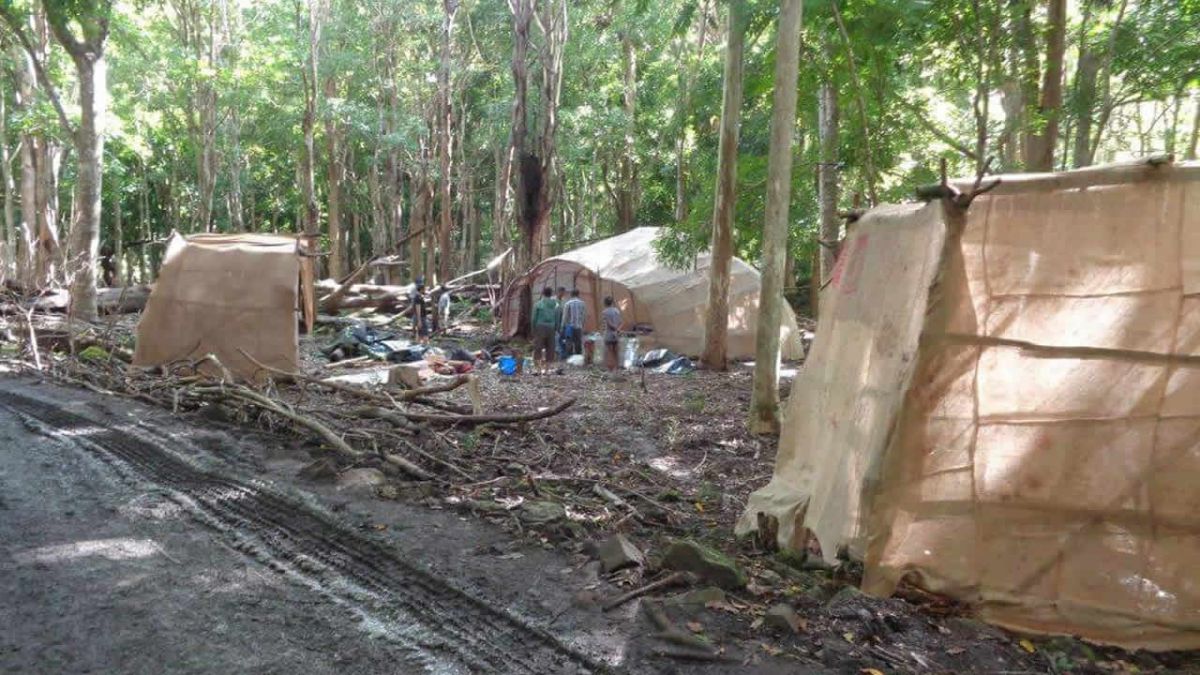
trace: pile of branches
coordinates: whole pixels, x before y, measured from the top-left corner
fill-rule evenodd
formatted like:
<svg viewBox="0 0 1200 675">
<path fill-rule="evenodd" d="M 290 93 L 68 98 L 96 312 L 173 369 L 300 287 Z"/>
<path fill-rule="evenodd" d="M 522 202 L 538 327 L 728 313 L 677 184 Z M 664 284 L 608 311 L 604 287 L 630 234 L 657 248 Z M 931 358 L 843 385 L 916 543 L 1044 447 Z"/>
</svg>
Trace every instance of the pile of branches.
<svg viewBox="0 0 1200 675">
<path fill-rule="evenodd" d="M 313 441 L 308 475 L 330 477 L 350 468 L 376 468 L 394 477 L 388 489 L 423 498 L 437 500 L 519 532 L 531 529 L 556 539 L 573 540 L 589 537 L 588 530 L 650 527 L 654 531 L 678 531 L 696 517 L 658 497 L 654 485 L 645 485 L 635 476 L 598 468 L 585 448 L 549 440 L 534 422 L 558 415 L 576 403 L 571 397 L 501 410 L 487 410 L 473 375 L 465 375 L 410 390 L 394 385 L 355 385 L 304 374 L 285 373 L 261 364 L 253 383 L 237 381 L 215 355 L 208 355 L 152 368 L 134 367 L 126 336 L 112 325 L 48 323 L 34 319 L 13 323 L 0 342 L 19 346 L 0 359 L 4 365 L 108 395 L 122 396 L 172 411 Z M 549 502 L 561 505 L 572 515 L 534 524 L 525 509 Z"/>
<path fill-rule="evenodd" d="M 77 326 L 69 341 L 53 329 L 42 329 L 33 321 L 28 332 L 10 331 L 6 337 L 22 346 L 20 355 L 5 360 L 12 366 L 105 394 L 126 397 L 177 412 L 204 412 L 210 417 L 255 425 L 269 432 L 299 434 L 311 438 L 328 452 L 324 461 L 335 471 L 357 465 L 385 464 L 417 480 L 464 484 L 479 480 L 480 466 L 457 462 L 458 448 L 450 434 L 467 433 L 479 426 L 515 426 L 557 415 L 575 403 L 572 397 L 545 408 L 524 412 L 485 412 L 480 404 L 468 407 L 446 399 L 445 394 L 474 384 L 470 374 L 413 390 L 391 385 L 366 388 L 273 369 L 242 353 L 261 368 L 251 383 L 237 381 L 214 354 L 155 367 L 131 366 L 131 352 L 98 326 Z"/>
</svg>

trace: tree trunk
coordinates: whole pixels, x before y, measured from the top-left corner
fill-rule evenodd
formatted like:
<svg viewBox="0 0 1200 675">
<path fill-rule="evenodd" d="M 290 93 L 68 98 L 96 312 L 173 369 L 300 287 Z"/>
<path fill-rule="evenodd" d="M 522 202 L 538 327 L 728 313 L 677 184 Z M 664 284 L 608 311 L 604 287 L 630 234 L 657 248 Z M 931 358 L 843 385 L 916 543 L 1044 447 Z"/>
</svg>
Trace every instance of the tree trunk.
<svg viewBox="0 0 1200 675">
<path fill-rule="evenodd" d="M 20 134 L 20 177 L 19 200 L 21 204 L 18 242 L 16 259 L 17 277 L 23 286 L 31 287 L 37 284 L 35 254 L 37 238 L 37 181 L 36 142 L 34 136 L 26 130 Z M 19 60 L 16 70 L 16 99 L 17 109 L 26 115 L 32 111 L 35 77 L 30 57 L 22 52 L 16 55 Z"/>
<path fill-rule="evenodd" d="M 534 13 L 534 0 L 513 0 L 510 4 L 513 16 L 513 49 L 511 64 L 514 86 L 509 167 L 509 172 L 516 171 L 516 200 L 513 207 L 513 213 L 524 234 L 526 215 L 536 206 L 531 203 L 527 194 L 528 181 L 537 177 L 536 172 L 526 178 L 527 166 L 528 121 L 527 123 L 529 33 Z M 523 243 L 517 250 L 516 268 L 523 272 L 530 264 L 529 244 Z M 522 330 L 529 322 L 523 310 L 518 320 L 518 330 Z M 521 303 L 522 311 L 527 303 Z"/>
<path fill-rule="evenodd" d="M 1102 74 L 1098 76 L 1100 93 L 1100 110 L 1095 126 L 1095 133 L 1089 145 L 1088 165 L 1095 163 L 1095 155 L 1100 145 L 1101 140 L 1115 106 L 1112 94 L 1112 62 L 1115 56 L 1117 37 L 1128 7 L 1128 0 L 1121 0 L 1116 18 L 1109 28 L 1109 39 L 1100 68 Z"/>
<path fill-rule="evenodd" d="M 507 211 L 511 191 L 513 156 L 514 149 L 510 132 L 509 140 L 502 146 L 497 144 L 494 149 L 496 172 L 492 213 L 492 256 L 498 255 L 504 251 L 509 238 L 507 232 L 508 224 Z"/>
<path fill-rule="evenodd" d="M 0 93 L 0 191 L 3 203 L 3 250 L 0 259 L 2 266 L 0 270 L 0 280 L 8 280 L 14 272 L 15 232 L 14 181 L 11 174 L 10 153 L 6 123 L 7 117 L 6 97 Z"/>
<path fill-rule="evenodd" d="M 1072 166 L 1076 168 L 1084 167 L 1090 164 L 1092 155 L 1090 144 L 1092 130 L 1093 114 L 1097 91 L 1097 81 L 1100 65 L 1100 59 L 1092 50 L 1084 48 L 1080 55 L 1076 73 L 1077 83 L 1075 99 L 1075 123 Z"/>
<path fill-rule="evenodd" d="M 838 200 L 838 103 L 837 90 L 833 82 L 826 82 L 821 85 L 819 100 L 819 118 L 820 162 L 818 170 L 818 190 L 820 214 L 819 246 L 820 254 L 820 268 L 814 271 L 812 283 L 819 288 L 830 278 L 836 259 L 834 245 L 840 237 L 841 223 L 837 212 Z M 821 308 L 813 306 L 814 316 L 821 316 Z"/>
<path fill-rule="evenodd" d="M 150 188 L 144 160 L 138 162 L 139 176 L 138 213 L 140 238 L 147 243 L 138 248 L 137 256 L 139 281 L 143 283 L 149 283 L 150 279 L 148 264 L 149 251 L 152 247 L 149 243 L 151 236 L 149 220 L 149 196 Z"/>
<path fill-rule="evenodd" d="M 636 149 L 637 56 L 632 39 L 627 31 L 621 34 L 623 74 L 623 109 L 626 124 L 622 154 L 618 164 L 618 177 L 615 204 L 617 215 L 617 232 L 625 232 L 635 227 L 638 193 L 637 165 L 635 161 Z"/>
<path fill-rule="evenodd" d="M 1198 144 L 1200 144 L 1200 91 L 1198 91 L 1194 97 L 1194 114 L 1190 136 L 1190 140 L 1188 144 L 1188 148 L 1185 154 L 1185 159 L 1189 160 L 1193 160 L 1197 159 Z"/>
<path fill-rule="evenodd" d="M 1173 102 L 1168 103 L 1171 107 L 1171 115 L 1169 125 L 1165 131 L 1164 146 L 1164 151 L 1171 155 L 1175 155 L 1178 143 L 1179 131 L 1179 121 L 1181 112 L 1185 101 L 1184 92 L 1185 83 L 1181 83 L 1173 98 Z"/>
<path fill-rule="evenodd" d="M 96 296 L 98 254 L 100 235 L 104 137 L 102 128 L 107 97 L 106 70 L 102 46 L 92 51 L 72 53 L 78 75 L 79 89 L 80 125 L 76 133 L 77 179 L 75 213 L 70 235 L 70 271 L 72 275 L 71 291 L 73 315 L 84 320 L 94 320 L 98 315 Z"/>
<path fill-rule="evenodd" d="M 113 284 L 105 284 L 115 286 L 126 285 L 130 283 L 125 274 L 126 267 L 124 259 L 122 208 L 119 186 L 114 186 L 113 221 L 112 243 L 113 257 L 113 272 L 115 280 Z"/>
<path fill-rule="evenodd" d="M 327 146 L 327 166 L 328 234 L 330 243 L 329 268 L 329 276 L 339 280 L 346 272 L 345 264 L 344 239 L 341 221 L 341 187 L 344 171 L 342 151 L 340 145 L 341 131 L 334 114 L 330 112 L 325 115 L 325 131 Z M 328 76 L 324 83 L 324 94 L 327 101 L 336 98 L 338 94 L 337 80 L 332 76 Z"/>
<path fill-rule="evenodd" d="M 480 230 L 475 201 L 475 177 L 464 155 L 460 157 L 459 171 L 460 187 L 459 195 L 462 217 L 462 227 L 464 231 L 464 245 L 463 268 L 464 272 L 477 269 L 479 262 Z M 464 146 L 460 135 L 460 148 Z"/>
<path fill-rule="evenodd" d="M 412 279 L 424 276 L 427 271 L 425 267 L 425 259 L 423 255 L 424 243 L 428 235 L 428 227 L 430 223 L 430 212 L 433 200 L 432 187 L 429 182 L 422 158 L 422 167 L 417 175 L 413 176 L 410 182 L 413 204 L 408 234 L 424 230 L 423 234 L 411 237 L 409 241 L 410 271 Z"/>
<path fill-rule="evenodd" d="M 1066 0 L 1048 0 L 1048 26 L 1046 36 L 1046 55 L 1040 103 L 1038 107 L 1035 132 L 1030 135 L 1026 170 L 1046 172 L 1054 170 L 1054 154 L 1058 139 L 1059 119 L 1061 115 L 1066 22 Z"/>
<path fill-rule="evenodd" d="M 676 194 L 674 216 L 676 223 L 681 223 L 687 218 L 688 212 L 687 179 L 687 157 L 688 153 L 687 142 L 688 118 L 691 112 L 692 91 L 695 87 L 699 66 L 703 58 L 707 34 L 708 0 L 704 0 L 701 6 L 697 22 L 698 30 L 696 60 L 688 71 L 681 67 L 679 76 L 680 86 L 680 96 L 678 113 L 679 125 L 676 144 Z"/>
<path fill-rule="evenodd" d="M 63 150 L 52 138 L 37 135 L 34 139 L 36 175 L 35 188 L 36 192 L 34 216 L 37 224 L 37 245 L 35 257 L 36 283 L 40 286 L 48 286 L 53 282 L 59 269 L 62 253 L 60 242 L 58 222 L 59 214 L 59 179 Z"/>
<path fill-rule="evenodd" d="M 566 0 L 547 2 L 537 24 L 543 32 L 543 43 L 539 61 L 541 68 L 540 92 L 541 104 L 536 137 L 530 140 L 525 119 L 528 77 L 525 56 L 528 50 L 528 31 L 534 12 L 534 0 L 514 0 L 514 53 L 513 68 L 516 93 L 514 101 L 514 146 L 518 163 L 517 215 L 523 242 L 518 260 L 518 269 L 526 269 L 545 256 L 549 233 L 548 225 L 554 202 L 553 170 L 556 154 L 557 113 L 561 93 L 562 59 L 568 29 Z"/>
<path fill-rule="evenodd" d="M 1039 96 L 1039 82 L 1041 75 L 1036 37 L 1033 26 L 1032 7 L 1035 0 L 1013 0 L 1016 7 L 1016 15 L 1014 29 L 1016 46 L 1018 57 L 1018 78 L 1020 85 L 1020 101 L 1022 106 L 1021 125 L 1021 152 L 1022 164 L 1027 170 L 1031 162 L 1033 149 L 1031 145 L 1034 134 Z"/>
<path fill-rule="evenodd" d="M 528 89 L 528 64 L 529 34 L 534 12 L 534 0 L 513 0 L 510 4 L 513 15 L 513 53 L 511 63 L 514 85 L 511 140 L 512 152 L 512 161 L 516 166 L 517 199 L 514 205 L 514 214 L 522 230 L 526 229 L 525 222 L 535 205 L 531 203 L 527 194 L 529 180 L 538 178 L 535 170 L 527 179 L 527 167 L 529 163 L 527 155 L 528 132 L 527 111 Z M 517 270 L 524 271 L 531 263 L 528 243 L 523 244 L 517 252 Z M 529 323 L 523 315 L 517 323 L 520 328 Z"/>
<path fill-rule="evenodd" d="M 780 328 L 784 304 L 783 291 L 786 260 L 789 209 L 791 193 L 792 141 L 795 127 L 801 10 L 801 0 L 782 0 L 778 25 L 775 77 L 768 163 L 767 198 L 762 246 L 763 262 L 756 343 L 754 378 L 749 425 L 752 433 L 779 433 L 779 401 L 778 370 L 780 354 Z"/>
<path fill-rule="evenodd" d="M 230 155 L 228 159 L 229 175 L 229 185 L 227 197 L 227 208 L 229 213 L 231 230 L 243 233 L 246 229 L 243 201 L 242 171 L 243 157 L 241 142 L 241 132 L 242 128 L 239 103 L 235 100 L 228 108 L 226 134 L 230 149 Z M 221 0 L 222 31 L 225 42 L 231 47 L 234 54 L 240 54 L 242 46 L 241 41 L 241 22 L 240 5 L 230 6 L 231 0 Z M 252 197 L 250 203 L 253 208 Z"/>
<path fill-rule="evenodd" d="M 445 282 L 452 278 L 453 265 L 452 236 L 453 230 L 452 167 L 454 131 L 453 126 L 453 106 L 451 92 L 451 76 L 453 33 L 456 13 L 458 9 L 458 0 L 443 0 L 444 11 L 440 61 L 438 72 L 438 91 L 437 120 L 439 163 L 439 220 L 437 230 L 437 245 L 439 260 L 436 270 L 440 281 Z"/>
<path fill-rule="evenodd" d="M 1020 78 L 1019 51 L 1014 44 L 1009 48 L 1008 73 L 1000 88 L 1001 96 L 1000 102 L 1004 115 L 1004 124 L 998 144 L 1001 169 L 1005 172 L 1018 171 L 1021 144 L 1024 106 Z"/>
<path fill-rule="evenodd" d="M 730 0 L 723 82 L 723 104 L 720 125 L 716 192 L 713 219 L 708 299 L 701 364 L 709 369 L 724 370 L 727 366 L 728 301 L 733 243 L 732 232 L 736 194 L 736 173 L 737 151 L 743 93 L 744 41 L 747 21 L 745 0 Z"/>
<path fill-rule="evenodd" d="M 231 143 L 231 156 L 228 162 L 230 176 L 229 180 L 228 207 L 231 229 L 236 232 L 245 232 L 247 228 L 243 212 L 243 193 L 241 175 L 243 158 L 240 141 L 241 127 L 240 113 L 236 104 L 229 109 L 229 124 L 228 133 Z M 253 206 L 253 192 L 250 202 Z"/>
<path fill-rule="evenodd" d="M 308 46 L 306 62 L 302 70 L 302 79 L 305 105 L 302 119 L 303 151 L 300 169 L 300 178 L 302 202 L 301 207 L 301 225 L 304 233 L 315 237 L 319 232 L 319 208 L 316 200 L 315 187 L 315 133 L 319 45 L 326 0 L 308 0 Z"/>
<path fill-rule="evenodd" d="M 868 194 L 872 206 L 879 204 L 879 198 L 876 187 L 876 174 L 872 144 L 872 134 L 864 94 L 866 89 L 861 83 L 853 44 L 845 25 L 836 0 L 831 0 L 831 8 L 846 51 L 851 78 L 855 95 L 854 99 L 863 135 L 864 163 L 864 176 Z"/>
<path fill-rule="evenodd" d="M 34 136 L 23 132 L 20 152 L 21 170 L 20 192 L 21 218 L 19 229 L 17 264 L 17 275 L 24 287 L 33 287 L 38 283 L 37 274 L 37 264 L 38 226 L 36 218 L 37 208 L 37 168 Z"/>
</svg>

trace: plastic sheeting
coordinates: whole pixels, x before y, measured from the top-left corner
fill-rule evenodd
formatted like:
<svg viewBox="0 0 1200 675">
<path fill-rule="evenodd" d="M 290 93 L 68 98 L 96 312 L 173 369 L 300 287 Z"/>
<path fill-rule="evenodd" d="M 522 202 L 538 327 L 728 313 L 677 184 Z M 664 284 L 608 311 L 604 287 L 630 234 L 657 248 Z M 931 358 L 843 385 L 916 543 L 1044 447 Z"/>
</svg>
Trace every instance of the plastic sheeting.
<svg viewBox="0 0 1200 675">
<path fill-rule="evenodd" d="M 134 365 L 154 366 L 215 355 L 224 367 L 239 379 L 250 380 L 261 374 L 260 369 L 243 355 L 243 351 L 265 365 L 292 373 L 298 366 L 298 311 L 301 264 L 296 237 L 258 234 L 174 236 L 170 239 L 160 272 L 138 327 Z M 202 367 L 213 373 L 212 363 Z"/>
<path fill-rule="evenodd" d="M 1131 648 L 1200 649 L 1200 388 L 1200 164 L 1172 166 L 1129 165 L 1046 176 L 1006 178 L 998 189 L 977 200 L 965 216 L 936 204 L 876 208 L 853 229 L 823 301 L 828 304 L 810 357 L 787 404 L 775 474 L 770 484 L 753 494 L 737 529 L 751 531 L 760 512 L 778 517 L 780 545 L 798 549 L 812 533 L 829 559 L 843 546 L 866 562 L 865 591 L 889 595 L 903 577 L 978 606 L 982 618 L 1018 630 L 1075 635 Z"/>
<path fill-rule="evenodd" d="M 503 301 L 503 325 L 506 336 L 515 335 L 522 294 L 541 291 L 544 287 L 578 289 L 587 306 L 585 333 L 597 330 L 604 297 L 611 296 L 623 315 L 626 329 L 640 324 L 652 331 L 641 339 L 641 347 L 663 347 L 689 356 L 703 352 L 703 335 L 708 294 L 709 255 L 700 255 L 692 269 L 673 269 L 659 260 L 653 247 L 660 228 L 641 227 L 543 261 L 511 285 Z M 755 351 L 755 332 L 757 327 L 760 276 L 756 269 L 735 257 L 731 264 L 727 353 L 730 358 L 753 358 Z M 794 313 L 785 305 L 781 325 L 781 354 L 784 359 L 802 359 L 803 353 Z"/>
</svg>

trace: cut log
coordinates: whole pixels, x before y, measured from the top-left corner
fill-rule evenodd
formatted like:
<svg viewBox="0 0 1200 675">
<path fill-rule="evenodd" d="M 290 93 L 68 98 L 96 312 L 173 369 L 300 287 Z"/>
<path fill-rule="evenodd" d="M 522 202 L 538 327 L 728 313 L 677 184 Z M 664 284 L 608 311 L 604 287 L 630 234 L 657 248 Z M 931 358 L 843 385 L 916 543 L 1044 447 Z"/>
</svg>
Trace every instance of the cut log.
<svg viewBox="0 0 1200 675">
<path fill-rule="evenodd" d="M 122 313 L 131 313 L 144 310 L 151 292 L 151 287 L 147 285 L 135 285 L 137 286 L 102 288 L 97 289 L 97 307 L 101 314 Z M 33 308 L 34 312 L 48 312 L 65 313 L 69 307 L 70 295 L 67 289 L 54 289 L 37 298 L 34 302 Z M 14 314 L 23 310 L 12 303 L 0 304 L 0 314 Z"/>
</svg>

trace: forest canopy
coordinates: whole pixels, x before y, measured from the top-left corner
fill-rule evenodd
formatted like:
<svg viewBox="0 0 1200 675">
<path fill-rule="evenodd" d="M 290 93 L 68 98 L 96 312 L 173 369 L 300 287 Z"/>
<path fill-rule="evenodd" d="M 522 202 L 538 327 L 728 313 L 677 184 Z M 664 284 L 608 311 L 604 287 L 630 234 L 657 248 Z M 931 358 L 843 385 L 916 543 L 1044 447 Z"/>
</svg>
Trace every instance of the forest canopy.
<svg viewBox="0 0 1200 675">
<path fill-rule="evenodd" d="M 0 159 L 3 169 L 4 272 L 29 286 L 150 280 L 169 232 L 304 231 L 320 238 L 327 276 L 342 276 L 372 256 L 395 254 L 433 282 L 477 268 L 491 256 L 514 245 L 525 262 L 639 225 L 668 227 L 659 250 L 682 265 L 710 242 L 729 18 L 734 5 L 744 21 L 743 81 L 733 237 L 735 255 L 760 260 L 779 2 L 737 0 L 109 0 L 0 0 Z M 822 225 L 840 211 L 909 198 L 915 185 L 934 181 L 942 158 L 955 174 L 974 175 L 991 156 L 993 171 L 1054 171 L 1161 152 L 1194 159 L 1200 130 L 1200 0 L 809 0 L 803 8 L 788 240 L 788 289 L 809 285 Z"/>
</svg>

